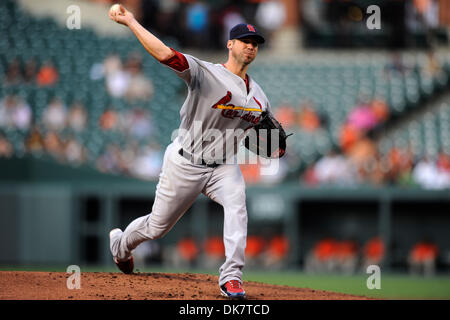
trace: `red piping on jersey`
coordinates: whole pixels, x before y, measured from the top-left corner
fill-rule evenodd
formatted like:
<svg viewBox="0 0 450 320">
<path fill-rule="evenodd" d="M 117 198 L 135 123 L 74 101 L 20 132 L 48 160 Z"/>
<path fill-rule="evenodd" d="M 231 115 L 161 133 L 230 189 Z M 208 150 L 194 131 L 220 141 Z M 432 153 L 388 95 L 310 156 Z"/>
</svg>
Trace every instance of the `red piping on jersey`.
<svg viewBox="0 0 450 320">
<path fill-rule="evenodd" d="M 177 51 L 172 48 L 169 48 L 174 52 L 174 56 L 166 60 L 160 62 L 174 69 L 179 72 L 186 71 L 184 70 L 189 69 L 189 65 L 187 60 L 185 56 L 181 53 Z"/>
<path fill-rule="evenodd" d="M 262 110 L 262 106 L 260 102 L 254 97 L 253 98 L 256 102 L 261 110 Z"/>
</svg>

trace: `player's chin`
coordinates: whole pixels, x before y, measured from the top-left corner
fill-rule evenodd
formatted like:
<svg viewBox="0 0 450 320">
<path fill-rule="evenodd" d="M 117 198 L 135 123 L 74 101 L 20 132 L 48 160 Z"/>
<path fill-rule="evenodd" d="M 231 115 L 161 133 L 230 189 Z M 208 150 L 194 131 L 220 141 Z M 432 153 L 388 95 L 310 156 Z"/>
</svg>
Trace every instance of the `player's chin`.
<svg viewBox="0 0 450 320">
<path fill-rule="evenodd" d="M 255 59 L 256 55 L 252 54 L 244 54 L 244 60 L 246 64 L 249 64 L 250 63 Z"/>
</svg>

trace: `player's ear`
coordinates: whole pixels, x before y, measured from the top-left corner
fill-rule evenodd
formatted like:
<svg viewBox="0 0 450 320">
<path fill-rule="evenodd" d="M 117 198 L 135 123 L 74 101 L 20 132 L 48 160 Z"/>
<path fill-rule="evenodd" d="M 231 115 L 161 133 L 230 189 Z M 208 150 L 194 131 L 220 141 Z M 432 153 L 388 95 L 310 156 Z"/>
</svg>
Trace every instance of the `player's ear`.
<svg viewBox="0 0 450 320">
<path fill-rule="evenodd" d="M 233 40 L 228 40 L 227 43 L 227 48 L 230 49 L 232 48 L 233 44 Z"/>
</svg>

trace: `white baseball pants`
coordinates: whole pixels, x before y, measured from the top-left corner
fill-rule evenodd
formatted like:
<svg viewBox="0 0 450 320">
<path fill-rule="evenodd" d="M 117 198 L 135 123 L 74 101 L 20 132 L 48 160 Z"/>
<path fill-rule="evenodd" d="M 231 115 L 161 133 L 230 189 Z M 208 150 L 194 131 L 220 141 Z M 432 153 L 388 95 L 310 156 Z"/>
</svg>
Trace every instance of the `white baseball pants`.
<svg viewBox="0 0 450 320">
<path fill-rule="evenodd" d="M 214 168 L 193 164 L 177 152 L 181 147 L 176 140 L 166 148 L 159 181 L 156 190 L 155 200 L 150 214 L 133 220 L 124 231 L 118 244 L 113 246 L 112 253 L 119 261 L 125 261 L 131 257 L 131 251 L 144 241 L 161 238 L 169 231 L 190 207 L 201 192 L 224 207 L 224 225 L 223 236 L 226 260 L 220 268 L 219 286 L 230 280 L 237 280 L 242 281 L 242 270 L 244 266 L 247 231 L 247 216 L 245 190 L 245 183 L 238 164 L 224 164 Z"/>
</svg>

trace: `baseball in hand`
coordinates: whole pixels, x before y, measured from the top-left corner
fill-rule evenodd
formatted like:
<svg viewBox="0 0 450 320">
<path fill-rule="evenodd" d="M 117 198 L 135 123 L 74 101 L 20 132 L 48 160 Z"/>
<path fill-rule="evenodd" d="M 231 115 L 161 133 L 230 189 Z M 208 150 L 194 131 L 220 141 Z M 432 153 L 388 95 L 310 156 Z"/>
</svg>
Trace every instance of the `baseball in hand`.
<svg viewBox="0 0 450 320">
<path fill-rule="evenodd" d="M 109 11 L 111 15 L 116 15 L 121 14 L 121 8 L 119 4 L 116 4 L 112 5 Z"/>
</svg>

